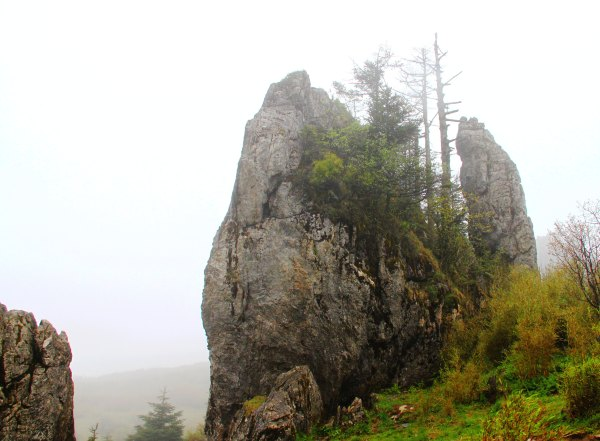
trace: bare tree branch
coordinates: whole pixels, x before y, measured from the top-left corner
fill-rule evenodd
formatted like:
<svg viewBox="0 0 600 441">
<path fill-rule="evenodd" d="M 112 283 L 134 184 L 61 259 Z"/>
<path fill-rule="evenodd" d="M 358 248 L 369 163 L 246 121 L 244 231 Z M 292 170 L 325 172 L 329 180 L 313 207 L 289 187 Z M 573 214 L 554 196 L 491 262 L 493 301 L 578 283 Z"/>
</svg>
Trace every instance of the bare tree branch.
<svg viewBox="0 0 600 441">
<path fill-rule="evenodd" d="M 551 253 L 573 278 L 579 286 L 582 297 L 595 311 L 600 318 L 600 200 L 585 202 L 580 208 L 580 216 L 570 216 L 566 222 L 555 222 L 555 228 L 551 235 L 550 249 Z"/>
</svg>

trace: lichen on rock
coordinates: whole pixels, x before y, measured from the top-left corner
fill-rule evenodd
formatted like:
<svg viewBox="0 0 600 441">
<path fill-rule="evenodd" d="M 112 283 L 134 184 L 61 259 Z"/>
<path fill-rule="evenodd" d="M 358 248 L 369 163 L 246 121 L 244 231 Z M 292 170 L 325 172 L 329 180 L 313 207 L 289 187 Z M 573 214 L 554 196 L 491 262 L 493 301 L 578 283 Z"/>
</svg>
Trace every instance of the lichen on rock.
<svg viewBox="0 0 600 441">
<path fill-rule="evenodd" d="M 73 396 L 73 384 L 69 365 L 71 361 L 71 352 L 66 333 L 58 334 L 52 325 L 44 319 L 38 327 L 33 314 L 21 311 L 7 311 L 6 307 L 0 304 L 0 441 L 74 441 Z"/>
</svg>

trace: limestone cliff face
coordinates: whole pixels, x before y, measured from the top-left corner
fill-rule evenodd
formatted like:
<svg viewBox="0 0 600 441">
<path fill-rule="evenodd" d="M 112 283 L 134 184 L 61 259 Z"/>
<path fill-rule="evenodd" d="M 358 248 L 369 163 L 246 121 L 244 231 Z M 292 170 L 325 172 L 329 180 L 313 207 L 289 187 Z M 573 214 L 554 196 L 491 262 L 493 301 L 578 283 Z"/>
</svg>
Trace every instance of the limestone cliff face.
<svg viewBox="0 0 600 441">
<path fill-rule="evenodd" d="M 0 441 L 74 441 L 73 398 L 73 385 L 70 368 L 71 354 L 69 343 L 64 333 L 58 334 L 50 323 L 43 320 L 38 327 L 33 314 L 20 311 L 7 311 L 6 306 L 0 305 Z"/>
<path fill-rule="evenodd" d="M 481 238 L 491 251 L 501 251 L 508 259 L 510 263 L 526 265 L 537 269 L 536 246 L 532 223 L 527 214 L 524 194 L 517 168 L 505 151 L 497 144 L 489 131 L 473 117 L 467 121 L 464 117 L 460 122 L 456 141 L 457 151 L 462 161 L 460 173 L 461 184 L 466 197 L 469 210 L 481 227 L 472 225 L 472 232 Z"/>
<path fill-rule="evenodd" d="M 294 187 L 292 176 L 302 156 L 301 129 L 307 124 L 334 127 L 348 121 L 347 116 L 332 102 L 324 91 L 312 88 L 306 72 L 296 72 L 270 87 L 260 111 L 248 124 L 230 208 L 214 240 L 211 256 L 206 267 L 202 311 L 211 359 L 211 390 L 206 423 L 207 433 L 212 441 L 238 437 L 230 424 L 243 403 L 254 396 L 269 394 L 279 375 L 297 366 L 307 366 L 316 379 L 326 413 L 333 411 L 338 404 L 348 404 L 356 395 L 366 400 L 374 389 L 395 383 L 406 384 L 427 378 L 437 367 L 442 321 L 442 300 L 428 295 L 422 284 L 429 280 L 435 268 L 427 259 L 403 257 L 412 250 L 386 250 L 383 243 L 375 245 L 377 252 L 368 256 L 357 232 L 344 225 L 334 223 L 311 211 L 301 189 Z"/>
</svg>

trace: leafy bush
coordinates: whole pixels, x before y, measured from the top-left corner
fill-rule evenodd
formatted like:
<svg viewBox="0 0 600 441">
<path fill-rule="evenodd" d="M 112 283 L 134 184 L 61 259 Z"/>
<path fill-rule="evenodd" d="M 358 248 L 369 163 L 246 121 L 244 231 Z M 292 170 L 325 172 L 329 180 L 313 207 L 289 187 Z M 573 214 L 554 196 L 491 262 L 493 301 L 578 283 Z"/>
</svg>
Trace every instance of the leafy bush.
<svg viewBox="0 0 600 441">
<path fill-rule="evenodd" d="M 335 184 L 341 177 L 343 170 L 343 160 L 333 152 L 325 152 L 323 159 L 314 161 L 309 180 L 312 185 L 321 186 Z"/>
<path fill-rule="evenodd" d="M 519 393 L 510 396 L 502 403 L 499 411 L 495 414 L 489 417 L 483 424 L 483 430 L 482 441 L 525 441 L 533 439 L 540 441 L 547 440 L 554 440 L 560 437 L 558 432 L 550 428 L 550 419 L 545 408 L 539 401 L 532 397 L 527 397 Z"/>
<path fill-rule="evenodd" d="M 498 305 L 494 301 L 492 304 L 492 316 L 488 324 L 479 337 L 479 352 L 482 354 L 483 358 L 493 365 L 498 365 L 504 360 L 510 349 L 517 338 L 516 327 L 518 314 L 518 310 L 515 306 L 507 304 Z"/>
<path fill-rule="evenodd" d="M 506 356 L 510 357 L 519 378 L 526 379 L 548 374 L 556 351 L 556 336 L 559 320 L 558 298 L 548 288 L 547 283 L 534 271 L 524 268 L 514 268 L 509 275 L 506 285 L 495 289 L 488 304 L 489 325 L 485 327 L 480 339 L 479 352 L 491 365 L 498 365 Z"/>
<path fill-rule="evenodd" d="M 520 379 L 533 378 L 541 375 L 548 376 L 553 356 L 556 351 L 556 334 L 555 329 L 556 318 L 552 321 L 546 321 L 543 316 L 537 315 L 529 315 L 521 318 L 517 325 L 517 331 L 518 339 L 513 348 L 513 361 L 517 369 Z"/>
<path fill-rule="evenodd" d="M 422 176 L 424 172 L 419 160 L 407 147 L 409 139 L 398 142 L 391 141 L 384 135 L 373 133 L 372 127 L 355 122 L 344 128 L 326 131 L 312 126 L 305 127 L 302 134 L 303 154 L 300 166 L 297 171 L 296 181 L 305 191 L 317 211 L 335 221 L 340 221 L 369 233 L 393 232 L 400 222 L 417 218 L 419 222 L 423 222 L 420 204 L 424 197 L 424 190 Z"/>
<path fill-rule="evenodd" d="M 580 359 L 584 359 L 590 355 L 600 356 L 600 323 L 595 318 L 595 312 L 581 304 L 578 304 L 565 309 L 563 314 L 566 325 L 566 336 L 568 347 L 568 351 L 571 355 Z"/>
<path fill-rule="evenodd" d="M 484 390 L 484 385 L 481 372 L 481 365 L 477 365 L 474 361 L 469 361 L 462 369 L 458 368 L 446 371 L 444 375 L 444 395 L 454 403 L 465 404 L 479 400 Z"/>
<path fill-rule="evenodd" d="M 562 381 L 562 391 L 566 400 L 566 410 L 568 415 L 573 418 L 589 416 L 600 413 L 600 357 L 592 357 L 578 364 L 571 365 L 565 370 Z"/>
</svg>

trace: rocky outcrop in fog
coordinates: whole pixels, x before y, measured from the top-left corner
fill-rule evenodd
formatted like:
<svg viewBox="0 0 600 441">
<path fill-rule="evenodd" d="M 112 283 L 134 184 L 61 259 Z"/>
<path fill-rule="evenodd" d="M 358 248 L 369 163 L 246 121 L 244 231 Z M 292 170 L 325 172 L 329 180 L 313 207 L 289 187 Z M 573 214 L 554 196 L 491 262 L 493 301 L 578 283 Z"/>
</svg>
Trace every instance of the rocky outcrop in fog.
<svg viewBox="0 0 600 441">
<path fill-rule="evenodd" d="M 330 414 L 340 405 L 348 405 L 356 396 L 369 401 L 371 391 L 397 383 L 405 385 L 428 379 L 438 368 L 444 294 L 438 296 L 440 281 L 434 281 L 435 263 L 418 252 L 418 238 L 400 249 L 388 250 L 383 243 L 366 243 L 355 230 L 331 221 L 312 211 L 303 191 L 294 184 L 294 175 L 302 156 L 301 130 L 307 123 L 331 129 L 349 122 L 348 114 L 332 101 L 323 90 L 312 88 L 306 72 L 296 72 L 270 87 L 262 107 L 254 119 L 248 122 L 230 208 L 215 238 L 205 273 L 202 314 L 210 351 L 211 387 L 206 426 L 210 440 L 235 439 L 247 429 L 229 427 L 244 402 L 258 395 L 269 395 L 279 376 L 298 366 L 306 366 L 314 376 L 323 402 L 324 412 Z"/>
<path fill-rule="evenodd" d="M 66 336 L 63 332 L 59 335 L 51 324 L 43 319 L 38 326 L 34 316 L 30 313 L 15 310 L 7 311 L 6 307 L 0 303 L 0 441 L 74 441 L 73 398 L 73 385 L 69 365 L 71 361 L 71 350 Z"/>
<path fill-rule="evenodd" d="M 497 144 L 489 131 L 475 118 L 468 119 L 462 117 L 459 127 L 456 142 L 457 151 L 462 161 L 460 176 L 461 185 L 466 198 L 470 216 L 470 233 L 475 242 L 475 247 L 484 246 L 491 252 L 501 252 L 510 263 L 526 265 L 537 269 L 536 243 L 531 220 L 527 215 L 525 197 L 517 167 L 504 150 Z M 482 243 L 476 243 L 479 239 Z"/>
</svg>

